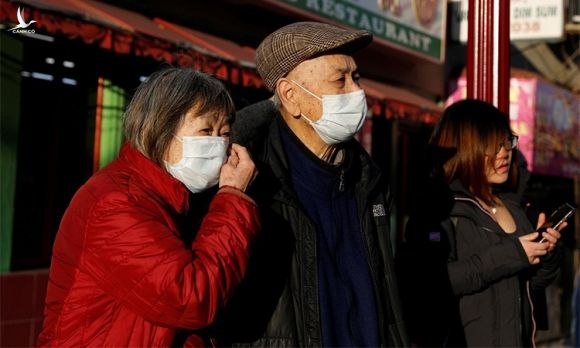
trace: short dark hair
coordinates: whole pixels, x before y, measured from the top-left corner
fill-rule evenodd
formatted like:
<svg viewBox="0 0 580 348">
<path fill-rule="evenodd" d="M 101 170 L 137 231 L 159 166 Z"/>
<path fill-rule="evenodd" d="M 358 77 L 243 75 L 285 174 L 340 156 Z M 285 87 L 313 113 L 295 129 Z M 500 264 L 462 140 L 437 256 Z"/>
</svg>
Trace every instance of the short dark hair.
<svg viewBox="0 0 580 348">
<path fill-rule="evenodd" d="M 204 73 L 187 68 L 166 68 L 152 74 L 138 87 L 124 114 L 124 132 L 126 141 L 133 147 L 158 164 L 162 165 L 164 155 L 177 128 L 189 110 L 194 107 L 199 115 L 213 112 L 228 116 L 228 121 L 232 123 L 235 109 L 232 99 L 222 83 L 216 79 Z"/>
<path fill-rule="evenodd" d="M 455 150 L 455 154 L 443 164 L 446 179 L 449 183 L 458 178 L 468 190 L 487 204 L 493 204 L 493 200 L 490 194 L 491 183 L 487 181 L 485 170 L 486 154 L 489 165 L 494 166 L 495 157 L 490 154 L 498 149 L 498 145 L 513 133 L 510 127 L 509 116 L 492 105 L 482 101 L 473 99 L 466 99 L 453 104 L 445 109 L 441 118 L 436 126 L 430 141 L 435 147 Z M 508 188 L 514 188 L 517 183 L 518 172 L 517 155 L 512 155 L 509 177 L 505 185 Z"/>
</svg>

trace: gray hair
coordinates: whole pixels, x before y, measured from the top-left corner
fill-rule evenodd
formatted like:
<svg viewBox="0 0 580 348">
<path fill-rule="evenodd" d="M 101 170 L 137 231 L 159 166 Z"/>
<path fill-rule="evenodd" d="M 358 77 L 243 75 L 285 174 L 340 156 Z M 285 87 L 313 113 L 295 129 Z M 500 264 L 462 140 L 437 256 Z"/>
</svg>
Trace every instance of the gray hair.
<svg viewBox="0 0 580 348">
<path fill-rule="evenodd" d="M 144 81 L 137 89 L 124 115 L 124 132 L 126 140 L 133 147 L 161 166 L 166 151 L 176 130 L 189 110 L 194 107 L 199 115 L 213 112 L 223 115 L 228 115 L 228 121 L 232 123 L 235 111 L 234 102 L 222 83 L 216 79 L 204 73 L 186 68 L 169 68 L 155 72 Z"/>
</svg>

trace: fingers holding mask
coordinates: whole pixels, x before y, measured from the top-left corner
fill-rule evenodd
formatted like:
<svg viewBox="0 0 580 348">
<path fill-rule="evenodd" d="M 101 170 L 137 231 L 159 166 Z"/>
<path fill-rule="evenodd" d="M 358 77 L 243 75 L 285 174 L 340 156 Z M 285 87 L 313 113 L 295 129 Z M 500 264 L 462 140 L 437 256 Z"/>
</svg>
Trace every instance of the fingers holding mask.
<svg viewBox="0 0 580 348">
<path fill-rule="evenodd" d="M 237 145 L 233 143 L 229 150 L 229 154 L 228 156 L 227 163 L 231 164 L 233 167 L 237 167 L 239 163 L 239 158 L 236 151 L 233 151 L 233 145 Z"/>
<path fill-rule="evenodd" d="M 247 149 L 240 145 L 236 144 L 232 144 L 228 158 L 226 162 L 222 167 L 220 175 L 220 187 L 225 186 L 231 186 L 245 192 L 247 188 L 257 173 L 254 162 L 252 161 Z"/>
</svg>

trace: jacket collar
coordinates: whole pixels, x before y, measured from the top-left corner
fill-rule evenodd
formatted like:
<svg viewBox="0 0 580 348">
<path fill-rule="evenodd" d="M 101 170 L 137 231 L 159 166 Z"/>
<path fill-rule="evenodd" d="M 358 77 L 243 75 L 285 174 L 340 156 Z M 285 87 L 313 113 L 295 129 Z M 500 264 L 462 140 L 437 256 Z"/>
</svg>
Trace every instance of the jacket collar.
<svg viewBox="0 0 580 348">
<path fill-rule="evenodd" d="M 173 177 L 165 170 L 127 143 L 124 143 L 120 151 L 119 160 L 126 162 L 133 172 L 135 177 L 146 187 L 150 189 L 152 193 L 159 197 L 162 201 L 170 205 L 177 213 L 181 214 L 187 211 L 189 203 L 189 192 L 185 186 L 179 181 Z"/>
<path fill-rule="evenodd" d="M 450 187 L 453 192 L 455 202 L 466 202 L 478 208 L 482 212 L 493 220 L 495 221 L 495 217 L 492 215 L 480 204 L 472 193 L 466 189 L 459 179 L 455 179 L 450 185 Z M 512 192 L 498 192 L 498 196 L 508 208 L 512 214 L 517 209 L 518 203 L 515 199 L 516 197 Z M 450 215 L 468 215 L 465 209 L 465 205 L 455 204 Z"/>
</svg>

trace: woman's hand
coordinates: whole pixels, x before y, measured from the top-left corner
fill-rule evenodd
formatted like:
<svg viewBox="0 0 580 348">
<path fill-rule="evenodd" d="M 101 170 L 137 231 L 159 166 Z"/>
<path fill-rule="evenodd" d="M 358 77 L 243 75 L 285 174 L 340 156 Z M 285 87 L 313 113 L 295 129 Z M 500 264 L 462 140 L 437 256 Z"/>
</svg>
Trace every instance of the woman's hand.
<svg viewBox="0 0 580 348">
<path fill-rule="evenodd" d="M 232 144 L 229 156 L 226 162 L 221 169 L 219 181 L 219 187 L 230 186 L 245 192 L 247 188 L 257 174 L 254 162 L 252 161 L 246 148 L 237 144 Z"/>
<path fill-rule="evenodd" d="M 521 242 L 525 252 L 528 257 L 530 264 L 538 264 L 540 261 L 540 256 L 547 254 L 549 245 L 548 243 L 540 243 L 533 241 L 538 237 L 539 233 L 538 232 L 535 232 L 519 237 L 520 242 Z"/>
<path fill-rule="evenodd" d="M 540 256 L 544 255 L 553 250 L 561 236 L 560 231 L 567 226 L 566 222 L 559 226 L 557 230 L 548 227 L 547 231 L 542 233 L 542 237 L 546 240 L 541 243 L 533 242 L 539 236 L 537 231 L 519 238 L 531 264 L 536 264 L 540 262 Z M 544 213 L 541 213 L 538 218 L 537 225 L 537 230 L 545 223 L 546 217 Z"/>
<path fill-rule="evenodd" d="M 548 228 L 547 231 L 542 233 L 542 237 L 547 241 L 544 243 L 548 243 L 548 252 L 552 251 L 555 247 L 557 243 L 561 236 L 560 231 L 567 226 L 567 222 L 563 222 L 557 229 Z M 537 226 L 538 230 L 544 223 L 546 218 L 544 213 L 541 213 L 538 218 Z"/>
</svg>

